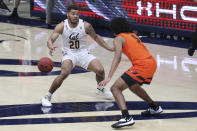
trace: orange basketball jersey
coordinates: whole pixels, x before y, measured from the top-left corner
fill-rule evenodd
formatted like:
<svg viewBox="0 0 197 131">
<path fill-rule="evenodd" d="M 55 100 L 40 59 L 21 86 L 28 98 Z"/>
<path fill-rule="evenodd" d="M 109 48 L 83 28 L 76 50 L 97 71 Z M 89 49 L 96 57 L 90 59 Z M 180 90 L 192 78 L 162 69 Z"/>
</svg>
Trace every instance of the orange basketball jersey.
<svg viewBox="0 0 197 131">
<path fill-rule="evenodd" d="M 145 78 L 148 77 L 152 77 L 154 73 L 156 70 L 156 62 L 154 58 L 147 49 L 144 45 L 143 43 L 136 34 L 132 33 L 122 33 L 117 36 L 121 36 L 124 37 L 125 41 L 125 43 L 123 47 L 122 52 L 129 58 L 133 65 L 132 70 L 132 71 L 136 71 L 141 74 L 141 76 Z M 126 73 L 130 74 L 129 72 Z"/>
</svg>

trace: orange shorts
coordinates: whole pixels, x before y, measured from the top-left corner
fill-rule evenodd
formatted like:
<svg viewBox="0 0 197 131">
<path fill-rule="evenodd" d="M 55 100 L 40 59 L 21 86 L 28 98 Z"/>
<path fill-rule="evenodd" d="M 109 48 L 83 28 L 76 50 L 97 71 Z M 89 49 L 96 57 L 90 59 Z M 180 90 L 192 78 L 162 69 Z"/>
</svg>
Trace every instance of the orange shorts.
<svg viewBox="0 0 197 131">
<path fill-rule="evenodd" d="M 132 67 L 124 73 L 121 77 L 127 84 L 130 88 L 130 86 L 137 83 L 141 85 L 144 84 L 150 84 L 154 75 L 154 74 L 156 70 L 156 66 L 157 68 L 156 62 L 155 62 L 151 64 L 149 62 L 149 66 L 145 66 L 144 68 L 140 67 L 140 68 L 136 66 L 135 68 L 134 66 Z"/>
</svg>

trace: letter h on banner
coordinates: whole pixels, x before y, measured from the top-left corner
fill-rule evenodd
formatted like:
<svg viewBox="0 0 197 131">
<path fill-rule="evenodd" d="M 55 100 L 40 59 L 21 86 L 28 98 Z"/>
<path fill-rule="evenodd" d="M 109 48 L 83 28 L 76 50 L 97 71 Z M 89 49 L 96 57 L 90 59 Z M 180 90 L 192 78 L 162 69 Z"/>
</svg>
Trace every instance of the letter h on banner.
<svg viewBox="0 0 197 131">
<path fill-rule="evenodd" d="M 142 10 L 146 10 L 148 12 L 148 16 L 152 16 L 152 10 L 151 12 L 152 4 L 153 3 L 147 2 L 147 7 L 142 7 L 142 2 L 140 1 L 137 2 L 138 9 L 137 10 L 137 14 L 142 15 Z"/>
</svg>

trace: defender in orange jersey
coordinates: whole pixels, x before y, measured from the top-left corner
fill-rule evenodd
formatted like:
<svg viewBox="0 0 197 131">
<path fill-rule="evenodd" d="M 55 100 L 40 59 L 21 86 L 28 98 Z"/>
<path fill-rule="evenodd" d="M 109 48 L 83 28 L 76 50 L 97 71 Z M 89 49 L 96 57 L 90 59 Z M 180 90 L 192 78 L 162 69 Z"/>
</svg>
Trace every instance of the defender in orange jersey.
<svg viewBox="0 0 197 131">
<path fill-rule="evenodd" d="M 120 109 L 122 113 L 122 118 L 116 123 L 111 126 L 114 128 L 119 128 L 125 126 L 129 126 L 134 124 L 134 120 L 133 119 L 131 115 L 130 117 L 126 104 L 125 99 L 122 93 L 122 91 L 128 88 L 134 93 L 148 103 L 149 107 L 148 110 L 145 111 L 140 114 L 145 115 L 157 115 L 161 113 L 163 111 L 162 108 L 151 99 L 144 89 L 140 88 L 142 84 L 150 84 L 157 67 L 156 62 L 154 58 L 146 48 L 141 41 L 138 36 L 130 31 L 130 26 L 126 19 L 122 18 L 113 18 L 110 23 L 110 27 L 111 31 L 115 34 L 114 45 L 115 53 L 111 67 L 110 71 L 107 78 L 98 84 L 101 86 L 104 86 L 110 81 L 120 62 L 122 53 L 123 52 L 129 59 L 132 62 L 133 66 L 128 70 L 119 78 L 116 81 L 111 88 L 111 90 Z"/>
</svg>

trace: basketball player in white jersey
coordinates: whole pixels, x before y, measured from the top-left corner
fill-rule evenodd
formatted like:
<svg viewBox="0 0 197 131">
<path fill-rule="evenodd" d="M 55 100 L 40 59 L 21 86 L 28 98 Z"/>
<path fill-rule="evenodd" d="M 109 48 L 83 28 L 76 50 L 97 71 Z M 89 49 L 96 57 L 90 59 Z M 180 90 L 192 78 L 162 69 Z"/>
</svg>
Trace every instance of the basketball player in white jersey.
<svg viewBox="0 0 197 131">
<path fill-rule="evenodd" d="M 50 37 L 47 43 L 47 45 L 50 50 L 50 55 L 52 55 L 56 47 L 53 44 L 57 38 L 61 35 L 62 35 L 63 43 L 63 49 L 62 47 L 63 53 L 61 71 L 60 75 L 57 76 L 53 82 L 48 92 L 42 99 L 42 106 L 49 107 L 52 105 L 50 101 L 51 99 L 52 94 L 59 88 L 62 83 L 67 77 L 75 66 L 76 65 L 78 65 L 88 70 L 92 71 L 96 73 L 96 77 L 97 83 L 102 82 L 100 81 L 104 80 L 105 75 L 103 66 L 101 64 L 97 58 L 88 52 L 88 46 L 86 42 L 86 36 L 89 35 L 101 46 L 106 49 L 113 52 L 113 48 L 112 48 L 106 44 L 104 40 L 97 34 L 95 32 L 92 26 L 87 22 L 82 21 L 84 20 L 79 19 L 79 15 L 78 6 L 74 5 L 70 5 L 67 9 L 67 19 L 62 22 L 55 27 L 54 31 Z M 112 99 L 113 97 L 112 93 L 104 88 L 98 86 L 96 90 L 96 93 L 102 95 L 107 99 Z"/>
</svg>

